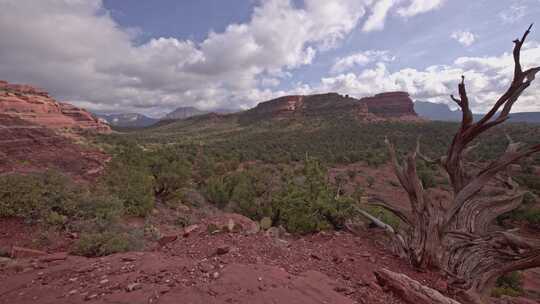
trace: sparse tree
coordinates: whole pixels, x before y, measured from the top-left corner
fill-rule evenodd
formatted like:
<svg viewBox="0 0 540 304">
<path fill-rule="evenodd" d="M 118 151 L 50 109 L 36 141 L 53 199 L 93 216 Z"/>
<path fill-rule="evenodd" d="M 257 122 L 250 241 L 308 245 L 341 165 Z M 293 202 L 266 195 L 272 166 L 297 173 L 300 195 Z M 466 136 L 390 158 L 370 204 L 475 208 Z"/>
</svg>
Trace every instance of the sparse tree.
<svg viewBox="0 0 540 304">
<path fill-rule="evenodd" d="M 456 133 L 446 155 L 438 159 L 431 159 L 421 154 L 418 143 L 415 151 L 406 155 L 401 163 L 392 142 L 386 140 L 396 175 L 408 195 L 410 206 L 406 209 L 397 208 L 384 202 L 374 203 L 391 211 L 403 221 L 406 227 L 392 233 L 395 249 L 415 267 L 422 269 L 438 269 L 449 277 L 449 289 L 463 303 L 488 303 L 489 293 L 499 277 L 510 272 L 540 267 L 540 240 L 520 235 L 518 230 L 504 230 L 492 223 L 499 216 L 518 208 L 522 201 L 524 193 L 506 172 L 508 166 L 540 150 L 540 144 L 528 147 L 511 140 L 505 153 L 482 168 L 466 161 L 467 154 L 474 148 L 473 141 L 486 131 L 506 121 L 514 104 L 533 81 L 540 67 L 523 70 L 520 60 L 521 50 L 531 28 L 532 24 L 521 38 L 514 41 L 513 59 L 515 65 L 513 79 L 510 86 L 495 103 L 488 113 L 474 123 L 464 77 L 458 87 L 459 97 L 450 96 L 462 110 L 462 118 L 460 128 Z M 440 165 L 448 174 L 452 191 L 451 195 L 447 197 L 432 189 L 425 189 L 417 173 L 417 156 L 427 162 Z"/>
</svg>

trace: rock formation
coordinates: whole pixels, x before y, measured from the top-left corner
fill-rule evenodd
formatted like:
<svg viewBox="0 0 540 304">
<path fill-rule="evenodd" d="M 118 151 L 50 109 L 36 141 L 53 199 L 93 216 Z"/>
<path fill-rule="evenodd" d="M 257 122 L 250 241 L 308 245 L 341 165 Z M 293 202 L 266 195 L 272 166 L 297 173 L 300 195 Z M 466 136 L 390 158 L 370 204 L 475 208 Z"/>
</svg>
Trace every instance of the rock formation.
<svg viewBox="0 0 540 304">
<path fill-rule="evenodd" d="M 391 119 L 395 118 L 400 119 L 417 119 L 417 114 L 414 109 L 414 104 L 408 93 L 404 92 L 388 92 L 379 94 L 372 97 L 368 97 L 360 99 L 359 102 L 367 105 L 368 112 L 382 118 Z"/>
<path fill-rule="evenodd" d="M 376 95 L 372 97 L 357 99 L 335 93 L 320 94 L 307 96 L 297 95 L 282 97 L 261 103 L 254 108 L 245 112 L 244 115 L 253 120 L 268 118 L 280 119 L 284 119 L 292 117 L 305 117 L 330 116 L 337 117 L 351 115 L 360 120 L 368 122 L 375 121 L 402 120 L 419 120 L 419 118 L 414 110 L 414 104 L 407 92 L 390 92 Z"/>
<path fill-rule="evenodd" d="M 85 149 L 74 143 L 69 138 L 60 135 L 50 129 L 10 115 L 0 114 L 0 174 L 12 172 L 26 173 L 54 169 L 71 175 L 75 177 L 80 177 L 84 179 L 91 179 L 96 176 L 104 169 L 104 165 L 109 157 L 103 153 L 99 151 Z"/>
<path fill-rule="evenodd" d="M 4 81 L 0 81 L 0 113 L 21 119 L 38 125 L 57 130 L 79 133 L 85 131 L 104 133 L 112 131 L 108 125 L 85 110 L 66 103 L 59 103 L 46 92 L 27 85 L 10 84 Z"/>
</svg>

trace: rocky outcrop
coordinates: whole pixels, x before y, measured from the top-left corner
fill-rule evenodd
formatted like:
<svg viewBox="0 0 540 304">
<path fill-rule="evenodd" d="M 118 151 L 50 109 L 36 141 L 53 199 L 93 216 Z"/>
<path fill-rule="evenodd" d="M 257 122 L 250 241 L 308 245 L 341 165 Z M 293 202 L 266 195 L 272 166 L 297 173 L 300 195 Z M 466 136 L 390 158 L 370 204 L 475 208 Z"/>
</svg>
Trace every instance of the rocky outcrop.
<svg viewBox="0 0 540 304">
<path fill-rule="evenodd" d="M 101 133 L 109 133 L 111 130 L 108 124 L 97 118 L 87 111 L 67 103 L 59 103 L 46 92 L 42 90 L 26 85 L 10 84 L 4 81 L 0 81 L 0 113 L 21 119 L 38 125 L 57 130 L 79 133 L 87 131 Z"/>
<path fill-rule="evenodd" d="M 55 132 L 51 129 L 30 122 L 11 115 L 0 114 L 0 174 L 14 172 L 25 173 L 42 171 L 50 169 L 54 169 L 75 177 L 80 177 L 84 179 L 92 179 L 98 175 L 104 169 L 104 165 L 109 157 L 102 152 L 86 149 L 74 143 L 70 139 Z"/>
<path fill-rule="evenodd" d="M 361 98 L 359 102 L 367 105 L 368 112 L 383 118 L 393 118 L 404 119 L 417 118 L 417 115 L 414 109 L 414 104 L 408 93 L 404 92 L 389 92 L 378 94 L 372 97 Z"/>
<path fill-rule="evenodd" d="M 278 119 L 285 119 L 295 117 L 322 117 L 327 116 L 336 117 L 349 116 L 351 115 L 360 120 L 368 122 L 375 121 L 398 120 L 418 120 L 419 118 L 415 112 L 413 102 L 407 92 L 390 92 L 376 95 L 372 97 L 357 99 L 335 93 L 320 94 L 307 96 L 297 95 L 287 96 L 261 103 L 254 108 L 243 113 L 242 115 L 245 120 L 254 121 L 267 118 Z"/>
</svg>

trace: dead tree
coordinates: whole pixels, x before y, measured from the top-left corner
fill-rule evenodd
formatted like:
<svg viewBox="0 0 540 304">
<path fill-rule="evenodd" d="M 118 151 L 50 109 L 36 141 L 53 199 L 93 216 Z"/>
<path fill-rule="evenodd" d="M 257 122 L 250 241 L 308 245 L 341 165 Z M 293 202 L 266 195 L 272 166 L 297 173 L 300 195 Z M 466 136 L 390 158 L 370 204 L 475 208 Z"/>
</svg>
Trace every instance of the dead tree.
<svg viewBox="0 0 540 304">
<path fill-rule="evenodd" d="M 504 154 L 481 169 L 475 171 L 470 169 L 465 162 L 465 157 L 472 148 L 471 143 L 486 131 L 506 121 L 513 106 L 521 95 L 530 85 L 539 71 L 540 67 L 523 70 L 520 61 L 521 49 L 532 28 L 532 24 L 521 38 L 514 41 L 513 57 L 515 66 L 513 78 L 509 88 L 495 103 L 489 112 L 474 123 L 466 88 L 464 76 L 458 86 L 459 97 L 450 96 L 462 110 L 461 126 L 455 135 L 446 155 L 436 160 L 428 158 L 421 154 L 418 143 L 416 151 L 410 153 L 400 162 L 393 145 L 386 141 L 395 172 L 403 188 L 407 192 L 410 204 L 409 210 L 399 209 L 385 203 L 377 203 L 396 215 L 406 224 L 406 228 L 394 233 L 394 247 L 416 267 L 426 269 L 438 269 L 450 277 L 449 287 L 463 303 L 487 303 L 490 291 L 499 277 L 510 272 L 532 268 L 540 266 L 540 240 L 520 236 L 518 232 L 494 228 L 493 221 L 499 216 L 515 209 L 520 205 L 524 194 L 510 177 L 502 175 L 506 168 L 511 164 L 540 150 L 540 144 L 528 147 L 520 143 L 510 142 Z M 452 190 L 451 199 L 444 201 L 435 197 L 434 192 L 424 189 L 418 176 L 416 162 L 417 156 L 429 162 L 438 164 L 447 172 Z M 486 190 L 495 184 L 498 189 L 497 194 Z"/>
</svg>

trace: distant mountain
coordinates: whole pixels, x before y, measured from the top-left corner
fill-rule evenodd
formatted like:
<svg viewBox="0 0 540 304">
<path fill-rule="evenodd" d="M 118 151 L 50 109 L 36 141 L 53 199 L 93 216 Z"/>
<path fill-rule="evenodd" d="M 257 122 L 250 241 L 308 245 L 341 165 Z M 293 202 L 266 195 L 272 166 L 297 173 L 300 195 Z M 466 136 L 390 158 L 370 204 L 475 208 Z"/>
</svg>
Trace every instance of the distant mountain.
<svg viewBox="0 0 540 304">
<path fill-rule="evenodd" d="M 414 108 L 418 115 L 427 119 L 433 120 L 446 121 L 460 121 L 462 117 L 462 114 L 460 110 L 452 111 L 446 104 L 434 103 L 430 102 L 416 101 L 414 105 Z M 522 112 L 520 113 L 511 113 L 508 122 L 534 123 L 540 123 L 540 112 Z M 477 120 L 481 118 L 483 114 L 474 114 L 474 119 Z"/>
<path fill-rule="evenodd" d="M 238 112 L 239 110 L 221 108 L 210 110 L 201 110 L 195 107 L 180 107 L 168 114 L 163 117 L 162 120 L 181 120 L 196 116 L 199 116 L 212 113 L 221 114 L 230 114 Z"/>
<path fill-rule="evenodd" d="M 457 110 L 453 111 L 445 104 L 428 102 L 418 101 L 414 102 L 414 109 L 418 115 L 427 119 L 433 120 L 446 121 L 459 121 L 461 118 L 461 111 Z"/>
<path fill-rule="evenodd" d="M 195 116 L 203 115 L 208 113 L 210 112 L 206 111 L 200 110 L 194 107 L 180 107 L 163 117 L 162 120 L 181 120 L 189 118 Z"/>
<path fill-rule="evenodd" d="M 508 121 L 511 122 L 519 122 L 536 123 L 540 123 L 540 112 L 523 112 L 519 113 L 511 113 Z"/>
<path fill-rule="evenodd" d="M 109 114 L 111 115 L 103 114 L 95 114 L 100 118 L 105 120 L 111 125 L 116 127 L 127 128 L 142 128 L 150 126 L 158 122 L 158 119 L 151 118 L 141 114 L 133 113 L 127 113 L 125 114 Z"/>
</svg>

